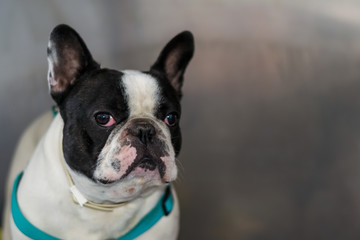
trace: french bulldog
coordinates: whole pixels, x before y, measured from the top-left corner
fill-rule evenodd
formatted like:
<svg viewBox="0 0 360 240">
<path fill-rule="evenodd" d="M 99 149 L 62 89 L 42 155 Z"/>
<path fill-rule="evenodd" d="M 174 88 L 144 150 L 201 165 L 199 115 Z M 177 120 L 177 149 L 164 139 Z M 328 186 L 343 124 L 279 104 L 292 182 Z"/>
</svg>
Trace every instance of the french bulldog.
<svg viewBox="0 0 360 240">
<path fill-rule="evenodd" d="M 166 45 L 155 62 L 148 71 L 118 70 L 103 68 L 96 62 L 79 34 L 69 26 L 62 24 L 54 28 L 50 35 L 47 51 L 48 61 L 48 82 L 50 93 L 58 108 L 58 114 L 54 117 L 48 112 L 33 123 L 24 134 L 18 145 L 9 174 L 4 219 L 3 239 L 87 239 L 144 239 L 149 240 L 176 239 L 179 231 L 179 204 L 174 188 L 170 183 L 176 179 L 178 172 L 176 162 L 181 146 L 181 133 L 179 123 L 181 112 L 180 102 L 182 95 L 183 76 L 187 66 L 194 53 L 194 42 L 193 35 L 187 31 L 178 34 Z"/>
</svg>

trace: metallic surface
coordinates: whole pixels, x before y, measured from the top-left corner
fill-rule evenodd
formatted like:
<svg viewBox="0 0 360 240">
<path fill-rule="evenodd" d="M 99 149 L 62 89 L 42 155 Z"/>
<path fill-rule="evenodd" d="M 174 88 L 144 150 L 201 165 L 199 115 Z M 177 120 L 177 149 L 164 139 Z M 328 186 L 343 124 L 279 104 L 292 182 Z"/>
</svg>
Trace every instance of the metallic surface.
<svg viewBox="0 0 360 240">
<path fill-rule="evenodd" d="M 341 1 L 237 1 L 233 0 L 215 1 L 132 1 L 80 2 L 67 4 L 63 1 L 6 1 L 0 2 L 0 110 L 1 191 L 4 186 L 6 171 L 18 137 L 27 125 L 40 113 L 51 108 L 52 101 L 48 95 L 46 79 L 46 50 L 48 34 L 57 23 L 66 23 L 78 30 L 87 43 L 95 59 L 107 67 L 123 69 L 148 69 L 165 43 L 178 32 L 187 29 L 194 33 L 196 41 L 196 52 L 185 75 L 182 120 L 183 146 L 179 157 L 180 177 L 176 184 L 181 202 L 182 216 L 181 239 L 360 239 L 360 37 L 360 2 L 351 0 Z"/>
</svg>

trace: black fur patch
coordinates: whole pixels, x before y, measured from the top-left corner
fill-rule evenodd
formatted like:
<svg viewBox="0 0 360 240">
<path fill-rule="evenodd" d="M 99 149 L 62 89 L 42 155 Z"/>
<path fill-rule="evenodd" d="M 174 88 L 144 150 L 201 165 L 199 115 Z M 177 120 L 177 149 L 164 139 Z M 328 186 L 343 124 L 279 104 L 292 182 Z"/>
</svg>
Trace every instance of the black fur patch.
<svg viewBox="0 0 360 240">
<path fill-rule="evenodd" d="M 61 115 L 64 120 L 63 141 L 64 156 L 68 164 L 71 168 L 84 174 L 90 178 L 93 178 L 93 173 L 95 169 L 98 157 L 108 138 L 115 126 L 122 123 L 128 119 L 129 111 L 124 91 L 121 82 L 122 73 L 112 70 L 102 69 L 90 73 L 82 77 L 74 87 L 67 97 L 59 107 Z M 109 112 L 114 118 L 117 124 L 109 128 L 98 125 L 95 119 L 95 114 L 99 112 Z"/>
</svg>

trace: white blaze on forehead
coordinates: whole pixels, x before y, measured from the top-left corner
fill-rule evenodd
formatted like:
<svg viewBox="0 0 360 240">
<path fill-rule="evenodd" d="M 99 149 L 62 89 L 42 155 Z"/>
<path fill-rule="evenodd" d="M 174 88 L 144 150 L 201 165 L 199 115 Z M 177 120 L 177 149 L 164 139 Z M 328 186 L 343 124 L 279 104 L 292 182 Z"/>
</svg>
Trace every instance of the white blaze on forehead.
<svg viewBox="0 0 360 240">
<path fill-rule="evenodd" d="M 130 112 L 130 117 L 138 117 L 143 116 L 154 115 L 157 105 L 159 101 L 159 87 L 157 81 L 151 76 L 147 74 L 137 71 L 127 70 L 122 72 L 124 73 L 122 78 L 122 82 L 126 92 L 127 96 L 128 104 Z"/>
</svg>

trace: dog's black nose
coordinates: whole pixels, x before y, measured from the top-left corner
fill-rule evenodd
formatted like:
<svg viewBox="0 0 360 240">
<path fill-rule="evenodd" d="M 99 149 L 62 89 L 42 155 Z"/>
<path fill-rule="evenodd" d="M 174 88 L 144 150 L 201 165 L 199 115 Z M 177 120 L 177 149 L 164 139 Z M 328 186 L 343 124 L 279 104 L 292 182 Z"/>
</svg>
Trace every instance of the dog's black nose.
<svg viewBox="0 0 360 240">
<path fill-rule="evenodd" d="M 137 136 L 144 145 L 148 145 L 152 140 L 156 132 L 154 126 L 150 124 L 144 123 L 139 123 L 141 124 L 137 124 L 134 130 L 134 135 Z"/>
</svg>

